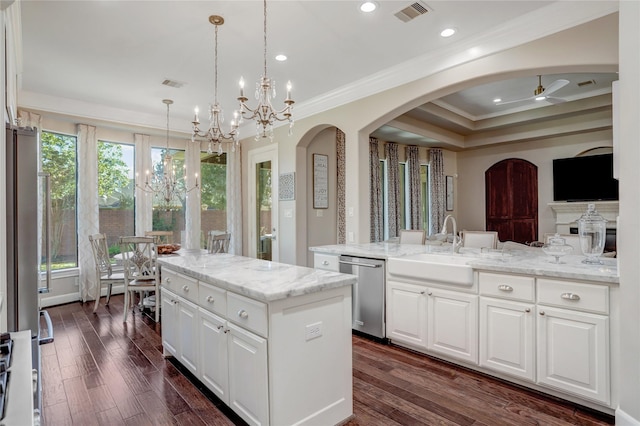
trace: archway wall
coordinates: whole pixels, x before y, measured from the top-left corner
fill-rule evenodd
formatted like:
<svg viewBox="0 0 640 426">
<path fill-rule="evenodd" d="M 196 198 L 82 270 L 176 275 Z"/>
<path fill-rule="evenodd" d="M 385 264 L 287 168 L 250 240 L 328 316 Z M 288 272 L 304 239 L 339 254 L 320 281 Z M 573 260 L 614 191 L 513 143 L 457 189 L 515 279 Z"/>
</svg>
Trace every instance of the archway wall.
<svg viewBox="0 0 640 426">
<path fill-rule="evenodd" d="M 287 136 L 288 129 L 284 126 L 275 129 L 279 152 L 280 173 L 295 169 L 296 175 L 296 198 L 294 216 L 297 230 L 306 221 L 307 213 L 297 209 L 304 208 L 300 201 L 301 176 L 306 175 L 306 155 L 300 154 L 321 129 L 328 126 L 340 128 L 345 134 L 347 171 L 346 179 L 347 242 L 369 242 L 369 210 L 368 145 L 370 132 L 401 114 L 419 105 L 465 88 L 497 80 L 527 75 L 567 72 L 613 72 L 617 70 L 618 58 L 618 19 L 616 13 L 517 47 L 471 61 L 377 94 L 307 117 L 297 119 L 291 136 Z M 295 257 L 281 255 L 281 261 L 300 264 L 304 264 L 307 257 L 307 246 L 297 247 L 295 239 L 287 241 L 281 240 L 281 251 L 288 244 L 295 246 L 288 252 Z M 460 193 L 458 208 L 460 212 L 461 226 L 466 226 L 466 216 L 462 213 L 467 203 Z M 464 149 L 464 140 L 460 140 L 460 149 Z M 462 167 L 458 164 L 458 173 L 462 175 Z M 478 209 L 485 209 L 483 204 Z"/>
</svg>

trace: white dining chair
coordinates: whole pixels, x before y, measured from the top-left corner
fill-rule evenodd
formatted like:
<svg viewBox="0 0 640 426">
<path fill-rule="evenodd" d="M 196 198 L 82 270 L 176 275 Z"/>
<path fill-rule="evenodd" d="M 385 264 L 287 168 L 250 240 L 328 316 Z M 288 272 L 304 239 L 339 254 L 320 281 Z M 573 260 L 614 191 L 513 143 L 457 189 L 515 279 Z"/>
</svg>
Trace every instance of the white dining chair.
<svg viewBox="0 0 640 426">
<path fill-rule="evenodd" d="M 425 244 L 426 234 L 425 230 L 417 230 L 401 229 L 399 232 L 399 244 Z"/>
<path fill-rule="evenodd" d="M 123 256 L 124 280 L 124 313 L 123 322 L 126 322 L 128 312 L 132 305 L 132 293 L 147 293 L 153 291 L 155 295 L 155 321 L 159 323 L 160 305 L 160 298 L 159 285 L 160 279 L 157 264 L 157 253 L 153 237 L 149 237 L 130 236 L 128 237 L 120 237 L 119 242 Z"/>
<path fill-rule="evenodd" d="M 145 236 L 153 237 L 156 245 L 161 244 L 173 244 L 173 231 L 145 231 Z"/>
<path fill-rule="evenodd" d="M 94 234 L 89 236 L 95 263 L 96 277 L 96 281 L 95 300 L 93 312 L 95 313 L 98 307 L 103 285 L 107 287 L 105 305 L 108 305 L 112 291 L 113 284 L 124 284 L 124 272 L 114 272 L 109 254 L 106 235 L 104 233 Z"/>
<path fill-rule="evenodd" d="M 208 253 L 228 253 L 230 242 L 231 233 L 220 233 L 220 231 L 214 231 L 208 231 L 207 247 Z"/>
<path fill-rule="evenodd" d="M 496 249 L 498 240 L 498 233 L 495 231 L 468 231 L 464 230 L 462 233 L 462 247 L 469 248 L 483 248 Z"/>
</svg>

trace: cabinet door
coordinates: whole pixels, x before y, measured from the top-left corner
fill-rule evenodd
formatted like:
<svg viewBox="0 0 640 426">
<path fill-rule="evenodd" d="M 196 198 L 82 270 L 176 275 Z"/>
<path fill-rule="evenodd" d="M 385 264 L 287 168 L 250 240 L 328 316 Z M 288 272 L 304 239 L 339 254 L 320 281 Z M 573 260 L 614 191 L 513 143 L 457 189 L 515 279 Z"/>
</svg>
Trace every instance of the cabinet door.
<svg viewBox="0 0 640 426">
<path fill-rule="evenodd" d="M 228 328 L 225 326 L 226 322 L 223 318 L 200 309 L 199 316 L 199 334 L 200 354 L 199 358 L 200 362 L 200 380 L 219 398 L 228 405 L 229 404 L 228 387 L 228 349 L 227 344 Z"/>
<path fill-rule="evenodd" d="M 537 324 L 538 366 L 538 383 L 567 391 L 580 396 L 606 404 L 610 403 L 609 325 L 607 316 L 541 306 L 538 306 Z"/>
<path fill-rule="evenodd" d="M 478 364 L 478 317 L 478 296 L 430 288 L 428 292 L 427 315 L 428 330 L 427 335 L 427 348 L 432 351 L 437 352 L 472 363 Z"/>
<path fill-rule="evenodd" d="M 535 310 L 532 304 L 501 300 L 490 298 L 480 297 L 480 365 L 488 368 L 531 381 L 535 381 L 535 347 L 534 320 Z"/>
<path fill-rule="evenodd" d="M 194 304 L 189 302 L 183 298 L 179 298 L 178 309 L 178 338 L 180 342 L 178 353 L 178 358 L 184 366 L 191 370 L 194 374 L 198 375 L 198 335 L 197 331 L 198 321 L 198 307 Z"/>
<path fill-rule="evenodd" d="M 231 323 L 227 323 L 229 328 L 228 344 L 229 370 L 229 406 L 248 423 L 254 425 L 265 425 L 269 423 L 268 372 L 267 365 L 267 344 L 266 340 Z"/>
<path fill-rule="evenodd" d="M 407 344 L 418 349 L 426 349 L 427 342 L 426 337 L 427 326 L 426 317 L 426 287 L 392 281 L 387 281 L 386 327 L 387 325 L 386 336 L 395 342 Z"/>
<path fill-rule="evenodd" d="M 163 347 L 165 352 L 177 357 L 178 353 L 177 329 L 178 325 L 178 307 L 177 296 L 173 293 L 168 291 L 164 288 L 162 288 L 161 306 L 162 326 L 161 330 Z"/>
</svg>

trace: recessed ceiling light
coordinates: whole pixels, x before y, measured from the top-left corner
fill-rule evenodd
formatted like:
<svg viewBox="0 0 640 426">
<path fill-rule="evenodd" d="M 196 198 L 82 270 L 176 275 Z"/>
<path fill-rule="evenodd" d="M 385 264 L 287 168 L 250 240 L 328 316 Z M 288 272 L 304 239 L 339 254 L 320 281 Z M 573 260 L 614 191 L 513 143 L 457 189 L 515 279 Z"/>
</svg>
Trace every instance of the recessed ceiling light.
<svg viewBox="0 0 640 426">
<path fill-rule="evenodd" d="M 448 28 L 441 31 L 440 35 L 445 38 L 449 37 L 455 34 L 456 32 L 457 31 L 453 28 Z"/>
<path fill-rule="evenodd" d="M 287 60 L 287 56 L 283 54 L 279 54 L 275 56 L 275 59 L 278 61 L 285 61 Z"/>
<path fill-rule="evenodd" d="M 493 101 L 494 103 L 498 103 L 502 101 L 502 99 L 500 98 L 497 98 L 493 99 Z"/>
<path fill-rule="evenodd" d="M 377 3 L 372 1 L 365 1 L 360 4 L 360 11 L 367 13 L 373 12 L 373 11 L 377 9 Z"/>
<path fill-rule="evenodd" d="M 534 99 L 537 101 L 541 101 L 546 99 L 546 96 L 539 96 Z"/>
</svg>

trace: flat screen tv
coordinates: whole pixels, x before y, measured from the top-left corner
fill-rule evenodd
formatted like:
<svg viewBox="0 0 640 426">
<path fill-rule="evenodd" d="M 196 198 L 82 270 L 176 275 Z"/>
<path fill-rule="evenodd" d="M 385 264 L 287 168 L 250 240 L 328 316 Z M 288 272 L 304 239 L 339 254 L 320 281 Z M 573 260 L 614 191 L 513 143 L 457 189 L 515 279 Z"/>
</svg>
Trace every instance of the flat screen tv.
<svg viewBox="0 0 640 426">
<path fill-rule="evenodd" d="M 557 159 L 553 159 L 553 185 L 554 201 L 585 201 L 608 200 L 619 200 L 618 181 L 613 178 L 613 154 L 598 155 Z"/>
</svg>

